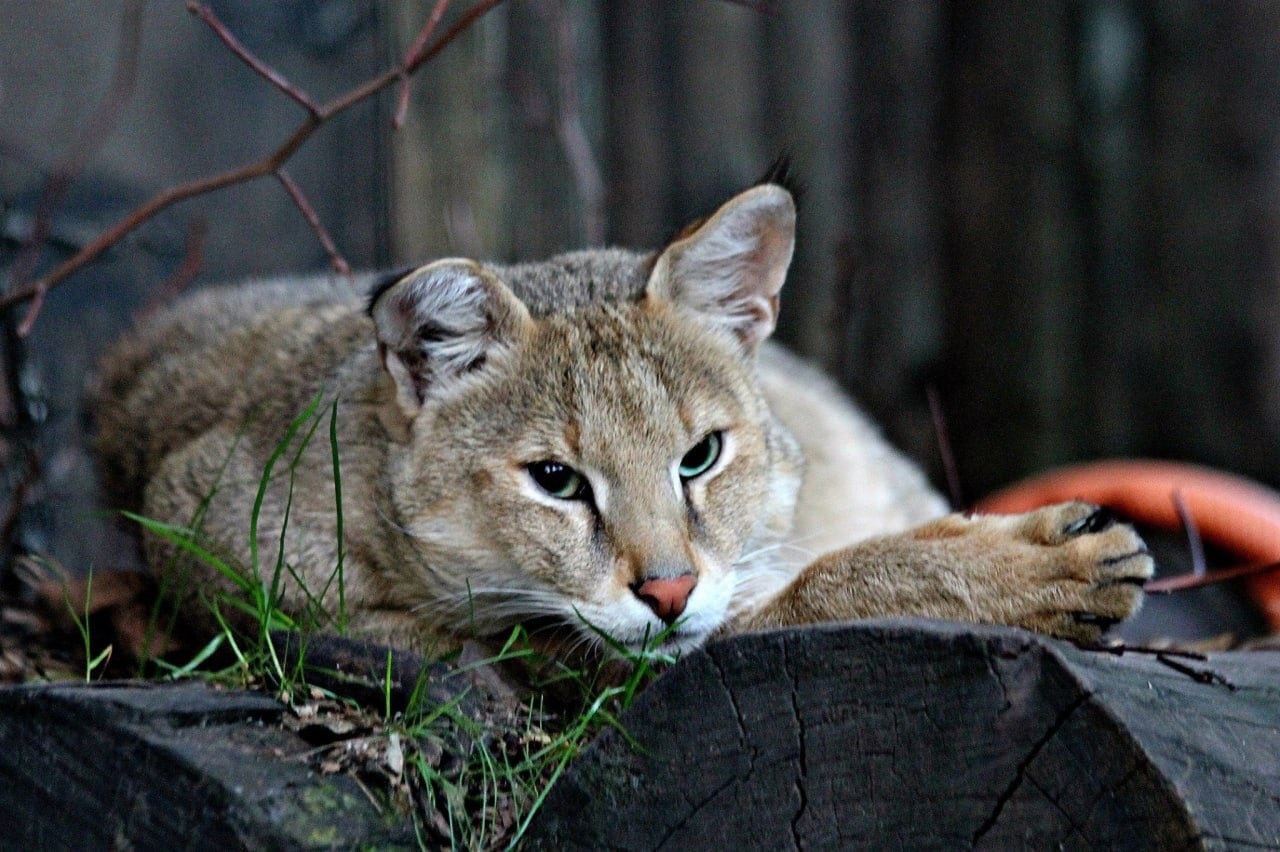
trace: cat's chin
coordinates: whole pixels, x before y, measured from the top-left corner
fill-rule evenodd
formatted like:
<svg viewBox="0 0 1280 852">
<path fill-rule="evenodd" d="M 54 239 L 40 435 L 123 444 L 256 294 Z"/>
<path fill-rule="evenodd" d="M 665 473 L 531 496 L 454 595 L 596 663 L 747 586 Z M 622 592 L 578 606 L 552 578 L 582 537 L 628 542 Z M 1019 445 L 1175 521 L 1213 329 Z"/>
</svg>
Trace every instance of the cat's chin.
<svg viewBox="0 0 1280 852">
<path fill-rule="evenodd" d="M 640 637 L 634 640 L 620 643 L 629 654 L 639 656 L 650 654 L 669 656 L 676 656 L 688 653 L 705 644 L 711 634 L 703 630 L 682 630 L 678 628 L 663 636 L 660 642 L 651 637 Z"/>
</svg>

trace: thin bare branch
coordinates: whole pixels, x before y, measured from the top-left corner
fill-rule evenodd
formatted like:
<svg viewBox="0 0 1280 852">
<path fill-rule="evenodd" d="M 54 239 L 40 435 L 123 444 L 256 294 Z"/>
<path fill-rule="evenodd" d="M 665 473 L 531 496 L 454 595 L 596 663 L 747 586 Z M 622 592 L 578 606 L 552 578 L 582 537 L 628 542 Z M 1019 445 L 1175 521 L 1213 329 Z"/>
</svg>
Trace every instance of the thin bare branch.
<svg viewBox="0 0 1280 852">
<path fill-rule="evenodd" d="M 406 58 L 403 69 L 405 73 L 412 74 L 423 64 L 429 61 L 467 29 L 477 20 L 505 0 L 480 0 L 459 17 L 449 29 L 426 50 Z"/>
<path fill-rule="evenodd" d="M 0 310 L 36 297 L 43 290 L 50 289 L 89 264 L 139 226 L 176 203 L 230 186 L 252 180 L 274 172 L 319 125 L 318 120 L 309 117 L 281 148 L 264 158 L 248 165 L 168 188 L 158 193 L 128 214 L 79 251 L 37 281 L 0 296 Z"/>
<path fill-rule="evenodd" d="M 418 61 L 420 57 L 448 7 L 450 0 L 437 0 L 428 19 L 415 38 L 405 55 L 402 66 L 406 71 L 410 71 L 412 66 Z"/>
<path fill-rule="evenodd" d="M 1201 575 L 1184 574 L 1147 581 L 1142 588 L 1146 594 L 1164 594 L 1202 587 L 1226 581 L 1280 570 L 1280 562 L 1245 565 L 1213 571 L 1209 571 Z"/>
<path fill-rule="evenodd" d="M 1122 642 L 1107 645 L 1076 641 L 1076 645 L 1083 650 L 1110 654 L 1117 657 L 1129 653 L 1148 655 L 1153 657 L 1159 663 L 1175 670 L 1201 683 L 1222 685 L 1232 691 L 1237 688 L 1230 681 L 1210 669 L 1198 669 L 1180 661 L 1185 659 L 1208 663 L 1208 656 L 1201 652 L 1167 648 L 1161 648 L 1127 645 Z"/>
<path fill-rule="evenodd" d="M 186 7 L 189 12 L 202 20 L 227 47 L 237 57 L 251 69 L 305 109 L 312 116 L 318 118 L 320 113 L 320 107 L 307 93 L 296 86 L 275 69 L 256 57 L 220 20 L 208 5 L 188 0 Z"/>
<path fill-rule="evenodd" d="M 443 16 L 451 0 L 436 0 L 430 16 L 413 41 L 402 62 L 402 69 L 406 69 L 424 49 Z M 402 128 L 406 119 L 411 91 L 411 79 L 408 71 L 404 70 L 401 75 L 396 109 L 392 126 L 397 130 Z"/>
<path fill-rule="evenodd" d="M 1209 685 L 1217 684 L 1226 688 L 1230 691 L 1234 691 L 1238 688 L 1230 681 L 1215 671 L 1208 669 L 1196 669 L 1166 655 L 1155 655 L 1156 661 L 1165 666 L 1191 678 L 1196 682 Z"/>
<path fill-rule="evenodd" d="M 1148 655 L 1176 657 L 1204 662 L 1208 660 L 1207 654 L 1199 651 L 1175 648 L 1157 647 L 1127 644 L 1120 640 L 1109 640 L 1103 643 L 1079 640 L 1070 640 L 1074 645 L 1082 650 L 1113 655 L 1118 657 L 1128 653 Z"/>
<path fill-rule="evenodd" d="M 316 234 L 323 248 L 329 256 L 332 269 L 341 274 L 350 274 L 350 266 L 340 253 L 309 200 L 299 185 L 282 169 L 278 169 L 275 174 Z"/>
<path fill-rule="evenodd" d="M 404 65 L 384 72 L 320 107 L 315 114 L 309 112 L 302 123 L 276 150 L 259 160 L 246 165 L 165 189 L 131 211 L 74 255 L 37 280 L 0 296 L 0 311 L 35 298 L 38 293 L 58 285 L 89 264 L 135 229 L 172 205 L 191 198 L 275 173 L 285 164 L 302 144 L 328 119 L 390 86 L 407 74 L 411 74 L 434 57 L 484 14 L 500 4 L 504 0 L 481 0 L 471 7 L 423 52 Z"/>
<path fill-rule="evenodd" d="M 104 144 L 117 122 L 124 106 L 131 97 L 137 77 L 143 6 L 142 0 L 130 0 L 123 8 L 116 58 L 108 90 L 45 183 L 34 211 L 32 229 L 15 260 L 10 277 L 10 291 L 21 289 L 35 270 L 50 234 L 54 216 L 66 192 L 92 155 Z M 26 337 L 42 307 L 47 287 L 40 287 L 32 295 L 33 301 L 18 331 L 19 337 Z"/>
<path fill-rule="evenodd" d="M 141 322 L 150 316 L 185 290 L 199 273 L 203 265 L 203 253 L 204 243 L 207 232 L 207 219 L 203 216 L 194 216 L 188 224 L 182 262 L 176 270 L 157 287 L 153 295 L 135 317 L 135 322 Z"/>
<path fill-rule="evenodd" d="M 48 288 L 44 287 L 36 289 L 23 320 L 16 330 L 18 338 L 24 338 L 28 336 L 43 308 Z"/>
<path fill-rule="evenodd" d="M 338 97 L 321 107 L 321 118 L 327 118 L 369 97 L 406 76 L 415 73 L 419 67 L 433 59 L 436 55 L 486 13 L 501 4 L 505 0 L 479 0 L 454 22 L 452 26 L 428 48 L 416 56 L 408 57 L 402 66 L 388 70 L 343 95 Z"/>
</svg>

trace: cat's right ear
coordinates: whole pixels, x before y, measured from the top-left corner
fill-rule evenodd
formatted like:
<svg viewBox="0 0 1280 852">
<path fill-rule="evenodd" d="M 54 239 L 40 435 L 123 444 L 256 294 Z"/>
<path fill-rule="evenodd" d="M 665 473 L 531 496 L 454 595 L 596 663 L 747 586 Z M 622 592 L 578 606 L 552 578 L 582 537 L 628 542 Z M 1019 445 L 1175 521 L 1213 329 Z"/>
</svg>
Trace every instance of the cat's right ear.
<svg viewBox="0 0 1280 852">
<path fill-rule="evenodd" d="M 656 260 L 646 288 L 646 297 L 678 305 L 712 327 L 731 332 L 747 351 L 752 351 L 775 330 L 780 294 L 794 250 L 795 208 L 792 194 L 781 184 L 761 184 L 732 198 L 706 220 L 688 228 L 661 252 Z"/>
<path fill-rule="evenodd" d="M 463 259 L 444 259 L 391 278 L 376 286 L 370 298 L 369 313 L 374 322 L 380 358 L 395 384 L 397 405 L 411 420 L 429 396 L 443 392 L 465 376 L 479 370 L 518 343 L 532 322 L 526 308 L 502 281 L 478 263 Z"/>
</svg>

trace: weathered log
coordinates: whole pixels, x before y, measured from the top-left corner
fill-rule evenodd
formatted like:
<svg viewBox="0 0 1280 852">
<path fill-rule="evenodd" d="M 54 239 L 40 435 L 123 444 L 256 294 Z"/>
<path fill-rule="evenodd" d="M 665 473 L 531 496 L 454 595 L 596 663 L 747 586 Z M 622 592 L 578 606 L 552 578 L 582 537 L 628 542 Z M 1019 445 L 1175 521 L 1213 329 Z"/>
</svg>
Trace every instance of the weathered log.
<svg viewBox="0 0 1280 852">
<path fill-rule="evenodd" d="M 1280 846 L 1280 655 L 1259 652 L 1215 654 L 1203 660 L 1183 656 L 1089 651 L 1017 631 L 896 620 L 744 636 L 697 651 L 650 688 L 621 720 L 640 750 L 612 730 L 601 737 L 551 793 L 535 831 L 535 844 L 548 848 L 1005 848 L 1275 848 Z"/>
<path fill-rule="evenodd" d="M 1280 845 L 1280 655 L 1261 652 L 1189 656 L 1087 651 L 1018 631 L 900 620 L 742 636 L 694 653 L 648 689 L 621 721 L 640 751 L 614 730 L 604 733 L 551 793 L 532 835 L 532 846 L 547 848 L 985 847 L 1274 848 Z M 189 683 L 162 687 L 133 684 L 30 686 L 0 690 L 0 810 L 4 817 L 3 848 L 243 848 L 326 847 L 413 842 L 409 821 L 379 813 L 351 778 L 317 775 L 299 755 L 312 745 L 278 724 L 286 710 L 271 698 Z M 341 642 L 308 648 L 370 683 L 387 651 Z M 392 660 L 399 691 L 416 681 L 408 657 Z"/>
<path fill-rule="evenodd" d="M 137 684 L 25 686 L 0 690 L 0 808 L 5 826 L 0 844 L 5 849 L 264 849 L 344 847 L 354 843 L 411 843 L 414 837 L 406 822 L 388 822 L 350 776 L 319 776 L 299 756 L 311 746 L 278 724 L 286 708 L 270 697 L 256 693 L 219 691 L 196 681 L 168 686 Z"/>
</svg>

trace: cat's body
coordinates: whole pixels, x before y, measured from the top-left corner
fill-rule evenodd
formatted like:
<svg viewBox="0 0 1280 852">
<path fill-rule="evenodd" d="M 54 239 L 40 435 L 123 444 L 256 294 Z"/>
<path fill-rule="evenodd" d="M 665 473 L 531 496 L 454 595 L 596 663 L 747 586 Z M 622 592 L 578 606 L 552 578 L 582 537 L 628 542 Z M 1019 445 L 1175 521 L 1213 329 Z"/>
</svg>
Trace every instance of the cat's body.
<svg viewBox="0 0 1280 852">
<path fill-rule="evenodd" d="M 572 644 L 597 641 L 597 630 L 636 646 L 674 622 L 670 646 L 689 647 L 725 630 L 869 615 L 912 614 L 1014 624 L 1084 637 L 1135 610 L 1151 561 L 1135 534 L 1078 503 L 1009 518 L 944 517 L 945 503 L 828 381 L 767 341 L 792 248 L 794 208 L 786 190 L 765 184 L 734 198 L 704 224 L 654 256 L 614 250 L 578 252 L 540 263 L 501 267 L 448 259 L 382 281 L 366 314 L 361 296 L 377 278 L 292 280 L 203 293 L 172 310 L 115 350 L 106 361 L 99 404 L 100 448 L 110 490 L 120 501 L 162 521 L 187 525 L 197 518 L 216 551 L 253 574 L 250 519 L 264 466 L 295 415 L 320 394 L 323 424 L 291 472 L 289 454 L 279 460 L 259 516 L 258 571 L 270 573 L 286 521 L 284 606 L 299 612 L 319 598 L 330 614 L 339 610 L 337 519 L 328 414 L 335 398 L 345 546 L 341 603 L 355 631 L 421 646 L 439 639 L 499 636 L 518 621 Z M 148 560 L 188 590 L 231 589 L 214 570 L 179 559 L 158 539 L 148 541 Z"/>
</svg>

